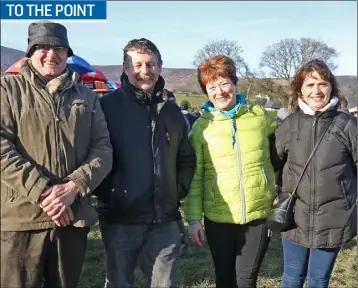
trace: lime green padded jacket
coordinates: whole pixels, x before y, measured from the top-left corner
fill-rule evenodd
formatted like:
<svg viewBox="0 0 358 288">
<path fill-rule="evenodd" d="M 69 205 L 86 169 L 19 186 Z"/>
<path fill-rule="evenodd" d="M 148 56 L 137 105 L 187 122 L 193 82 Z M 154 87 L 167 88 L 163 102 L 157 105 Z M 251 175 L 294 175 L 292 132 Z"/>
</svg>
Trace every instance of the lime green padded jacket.
<svg viewBox="0 0 358 288">
<path fill-rule="evenodd" d="M 196 154 L 196 170 L 191 184 L 189 193 L 184 202 L 185 221 L 202 220 L 203 213 L 207 218 L 218 223 L 227 223 L 244 224 L 254 220 L 266 218 L 271 207 L 275 193 L 275 178 L 273 168 L 271 164 L 269 148 L 269 138 L 277 126 L 275 119 L 259 105 L 248 104 L 240 107 L 233 119 L 227 118 L 218 111 L 212 112 L 204 111 L 200 118 L 195 122 L 189 137 Z"/>
</svg>

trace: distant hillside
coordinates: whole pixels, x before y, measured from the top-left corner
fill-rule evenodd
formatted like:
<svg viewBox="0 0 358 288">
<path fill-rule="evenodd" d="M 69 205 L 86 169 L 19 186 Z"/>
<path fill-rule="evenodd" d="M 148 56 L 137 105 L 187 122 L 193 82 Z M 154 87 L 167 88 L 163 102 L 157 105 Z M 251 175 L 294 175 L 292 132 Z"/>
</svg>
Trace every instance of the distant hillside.
<svg viewBox="0 0 358 288">
<path fill-rule="evenodd" d="M 2 75 L 4 71 L 18 60 L 25 56 L 25 52 L 23 51 L 18 50 L 10 48 L 3 46 L 1 46 L 1 73 Z"/>
<path fill-rule="evenodd" d="M 166 82 L 166 87 L 170 90 L 179 92 L 194 93 L 199 93 L 201 92 L 199 84 L 197 83 L 196 74 L 196 69 L 187 69 L 167 68 L 163 68 L 162 75 Z M 121 65 L 106 66 L 94 65 L 95 67 L 99 69 L 110 79 L 115 80 L 119 80 L 121 74 L 123 70 Z"/>
<path fill-rule="evenodd" d="M 170 90 L 185 93 L 202 93 L 197 82 L 196 69 L 163 68 L 162 75 L 166 82 L 166 87 Z M 1 46 L 1 75 L 10 66 L 19 59 L 25 56 L 25 52 L 7 47 Z M 358 90 L 357 76 L 336 76 L 342 91 L 349 99 L 352 92 Z M 108 79 L 115 80 L 119 80 L 122 70 L 122 65 L 93 65 L 102 71 Z"/>
</svg>

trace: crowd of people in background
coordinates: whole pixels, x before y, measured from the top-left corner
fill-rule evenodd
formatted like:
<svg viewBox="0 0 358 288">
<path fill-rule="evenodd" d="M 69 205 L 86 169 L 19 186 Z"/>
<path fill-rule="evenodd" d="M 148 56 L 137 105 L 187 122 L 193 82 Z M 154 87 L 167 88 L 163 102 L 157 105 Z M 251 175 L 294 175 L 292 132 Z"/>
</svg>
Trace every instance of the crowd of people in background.
<svg viewBox="0 0 358 288">
<path fill-rule="evenodd" d="M 272 210 L 275 196 L 286 199 L 296 192 L 293 219 L 289 227 L 281 233 L 283 252 L 283 288 L 303 287 L 305 280 L 308 288 L 328 287 L 334 264 L 342 246 L 357 235 L 357 112 L 348 110 L 346 100 L 341 97 L 335 76 L 323 61 L 315 59 L 303 64 L 296 72 L 291 83 L 292 99 L 291 108 L 282 108 L 272 113 L 260 105 L 252 103 L 237 91 L 238 80 L 235 62 L 225 55 L 217 55 L 203 61 L 197 69 L 199 85 L 208 99 L 198 110 L 190 111 L 189 103 L 176 103 L 175 95 L 165 88 L 165 80 L 161 75 L 163 60 L 159 50 L 153 42 L 144 38 L 130 40 L 123 49 L 123 72 L 120 78 L 121 87 L 99 97 L 82 84 L 78 74 L 67 68 L 66 61 L 73 54 L 64 25 L 47 21 L 29 24 L 27 58 L 19 74 L 1 77 L 1 287 L 78 287 L 85 256 L 89 229 L 98 220 L 105 251 L 106 277 L 104 287 L 132 287 L 135 267 L 139 264 L 145 279 L 145 287 L 172 287 L 175 260 L 181 255 L 191 255 L 190 241 L 201 248 L 207 240 L 215 268 L 215 283 L 218 288 L 257 287 L 260 268 L 273 235 L 265 223 Z M 97 198 L 96 212 L 91 205 L 92 194 Z M 183 221 L 189 224 L 188 231 Z"/>
</svg>

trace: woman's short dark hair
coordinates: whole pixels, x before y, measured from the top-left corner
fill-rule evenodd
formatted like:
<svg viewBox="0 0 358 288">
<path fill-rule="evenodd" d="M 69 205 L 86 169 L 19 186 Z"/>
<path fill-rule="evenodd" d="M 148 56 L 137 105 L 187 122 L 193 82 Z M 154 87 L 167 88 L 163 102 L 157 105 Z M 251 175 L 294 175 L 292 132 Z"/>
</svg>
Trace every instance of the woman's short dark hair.
<svg viewBox="0 0 358 288">
<path fill-rule="evenodd" d="M 302 97 L 301 91 L 303 83 L 307 76 L 311 75 L 314 71 L 318 73 L 322 79 L 330 83 L 332 87 L 331 96 L 335 96 L 340 97 L 340 92 L 338 86 L 337 81 L 335 77 L 327 65 L 324 61 L 318 59 L 314 59 L 301 66 L 297 71 L 290 85 L 292 95 L 291 102 L 293 110 L 299 111 L 298 98 Z"/>
<path fill-rule="evenodd" d="M 229 78 L 233 82 L 236 87 L 238 79 L 236 72 L 236 68 L 235 63 L 232 59 L 226 56 L 222 55 L 218 55 L 206 60 L 202 63 L 200 65 L 197 70 L 198 77 L 198 81 L 203 92 L 207 94 L 206 88 L 206 84 L 210 83 L 214 81 L 220 77 L 225 78 Z"/>
</svg>

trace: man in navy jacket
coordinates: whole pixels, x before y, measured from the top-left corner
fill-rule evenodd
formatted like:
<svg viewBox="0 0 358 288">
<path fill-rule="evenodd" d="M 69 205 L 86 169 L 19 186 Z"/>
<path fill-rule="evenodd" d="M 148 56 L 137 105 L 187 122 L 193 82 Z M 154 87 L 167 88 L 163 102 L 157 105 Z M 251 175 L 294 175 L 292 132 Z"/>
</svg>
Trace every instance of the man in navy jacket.
<svg viewBox="0 0 358 288">
<path fill-rule="evenodd" d="M 177 222 L 178 202 L 187 195 L 195 168 L 195 154 L 188 140 L 187 126 L 179 107 L 168 99 L 168 92 L 164 89 L 165 83 L 161 76 L 162 62 L 160 53 L 156 46 L 149 40 L 143 38 L 130 41 L 124 49 L 123 73 L 121 77 L 121 88 L 104 96 L 100 100 L 107 123 L 113 148 L 113 170 L 96 191 L 99 202 L 98 210 L 102 235 L 107 257 L 107 272 L 106 287 L 132 287 L 133 274 L 138 258 L 147 282 L 147 287 L 170 287 L 173 263 L 179 252 L 181 237 Z"/>
</svg>

